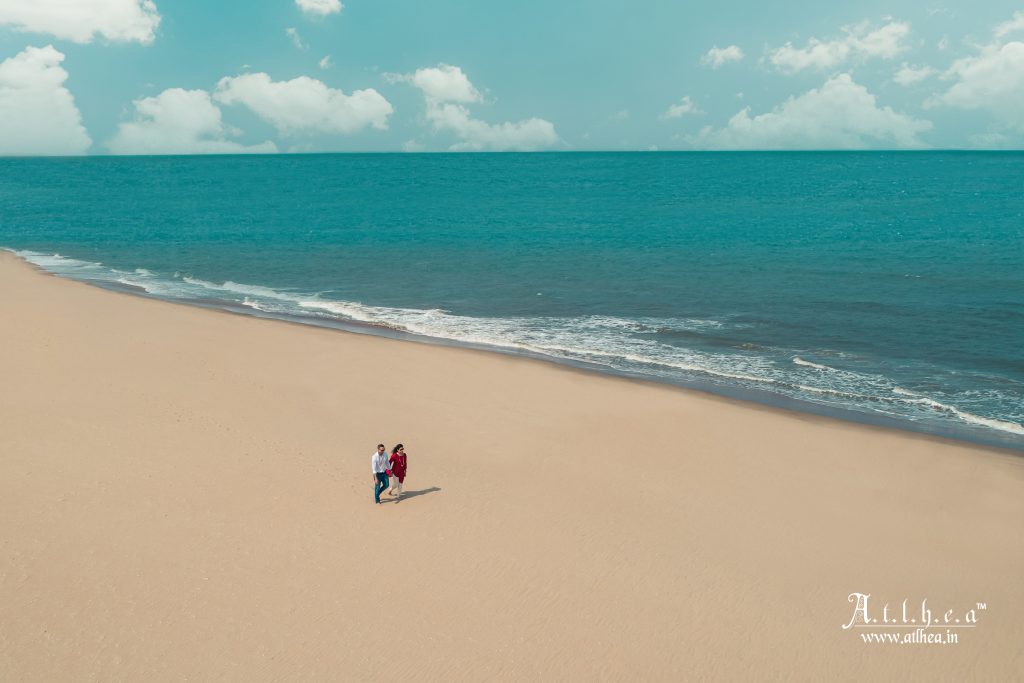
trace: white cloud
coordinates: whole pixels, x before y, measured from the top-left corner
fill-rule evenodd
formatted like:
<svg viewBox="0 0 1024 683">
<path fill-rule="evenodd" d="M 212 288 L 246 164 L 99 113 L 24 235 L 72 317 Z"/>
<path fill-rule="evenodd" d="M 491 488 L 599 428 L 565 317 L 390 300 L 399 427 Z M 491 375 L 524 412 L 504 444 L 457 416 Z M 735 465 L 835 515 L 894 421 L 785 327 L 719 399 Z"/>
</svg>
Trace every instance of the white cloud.
<svg viewBox="0 0 1024 683">
<path fill-rule="evenodd" d="M 335 13 L 341 13 L 343 6 L 340 0 L 295 0 L 296 6 L 305 13 L 316 16 L 325 16 Z"/>
<path fill-rule="evenodd" d="M 559 143 L 559 138 L 552 123 L 536 117 L 520 121 L 491 124 L 473 118 L 465 104 L 483 101 L 482 96 L 459 67 L 440 63 L 438 67 L 423 68 L 410 75 L 384 74 L 389 82 L 409 82 L 423 93 L 426 104 L 426 117 L 436 131 L 450 131 L 460 140 L 450 147 L 455 151 L 533 151 L 551 147 Z"/>
<path fill-rule="evenodd" d="M 987 110 L 1005 125 L 1024 131 L 1024 42 L 1016 41 L 1002 43 L 1001 39 L 1013 32 L 1024 28 L 1024 13 L 1017 12 L 1012 19 L 997 26 L 993 32 L 995 40 L 987 45 L 980 46 L 977 55 L 956 60 L 943 75 L 943 79 L 956 81 L 946 92 L 935 95 L 925 102 L 926 108 L 943 105 L 968 110 Z"/>
<path fill-rule="evenodd" d="M 924 146 L 917 136 L 931 128 L 932 123 L 900 114 L 887 107 L 878 107 L 875 98 L 867 89 L 853 81 L 849 74 L 839 74 L 826 82 L 822 87 L 789 99 L 769 113 L 751 117 L 749 106 L 732 117 L 725 128 L 715 130 L 708 126 L 689 140 L 695 146 L 714 149 L 861 149 L 873 146 L 916 148 Z"/>
<path fill-rule="evenodd" d="M 716 44 L 700 60 L 701 64 L 716 69 L 729 62 L 737 62 L 742 60 L 744 56 L 742 49 L 735 45 L 731 45 L 725 48 L 718 48 Z"/>
<path fill-rule="evenodd" d="M 356 90 L 350 96 L 339 90 L 330 88 L 321 81 L 304 76 L 287 81 L 273 81 L 265 72 L 222 78 L 218 84 L 214 97 L 218 102 L 226 104 L 241 104 L 249 108 L 259 117 L 275 126 L 283 134 L 307 132 L 338 133 L 349 134 L 370 127 L 382 130 L 388 128 L 388 117 L 394 112 L 391 104 L 374 89 Z"/>
<path fill-rule="evenodd" d="M 319 61 L 319 65 L 320 69 L 325 70 L 332 66 L 332 62 L 331 58 L 328 54 Z"/>
<path fill-rule="evenodd" d="M 0 5 L 0 25 L 9 25 L 22 32 L 46 33 L 78 43 L 89 43 L 97 36 L 116 42 L 138 42 L 144 44 L 152 43 L 161 17 L 153 0 L 1 0 Z"/>
<path fill-rule="evenodd" d="M 826 70 L 840 65 L 851 59 L 865 59 L 875 57 L 889 60 L 908 48 L 901 42 L 909 33 L 911 27 L 907 23 L 893 21 L 878 29 L 871 30 L 870 24 L 865 22 L 855 25 L 842 27 L 845 37 L 829 41 L 822 41 L 815 38 L 810 39 L 806 47 L 796 48 L 790 43 L 771 51 L 768 56 L 769 61 L 782 71 L 796 72 L 808 69 Z"/>
<path fill-rule="evenodd" d="M 970 146 L 975 149 L 999 150 L 1004 149 L 1012 149 L 1014 146 L 1010 138 L 1003 134 L 995 132 L 990 132 L 973 135 L 969 137 Z"/>
<path fill-rule="evenodd" d="M 916 67 L 904 62 L 901 67 L 894 75 L 893 80 L 897 83 L 904 86 L 909 86 L 924 80 L 928 78 L 936 73 L 935 69 L 929 66 Z"/>
<path fill-rule="evenodd" d="M 1015 41 L 1002 45 L 992 45 L 984 47 L 979 55 L 958 60 L 944 73 L 944 78 L 958 80 L 946 92 L 932 97 L 925 104 L 926 108 L 941 105 L 971 110 L 978 109 L 990 111 L 1007 124 L 1024 130 L 1024 43 Z"/>
<path fill-rule="evenodd" d="M 997 40 L 1001 40 L 1011 33 L 1015 33 L 1020 31 L 1024 31 L 1024 12 L 1017 11 L 1009 21 L 999 24 L 994 30 L 994 35 Z"/>
<path fill-rule="evenodd" d="M 422 68 L 410 76 L 398 76 L 397 80 L 404 80 L 410 83 L 422 91 L 425 97 L 439 101 L 470 103 L 482 101 L 482 96 L 459 67 L 441 63 L 438 67 Z"/>
<path fill-rule="evenodd" d="M 703 113 L 695 104 L 689 96 L 684 96 L 679 102 L 670 106 L 660 117 L 662 119 L 677 119 L 689 114 L 699 114 Z"/>
<path fill-rule="evenodd" d="M 303 41 L 296 28 L 292 27 L 285 28 L 286 35 L 292 43 L 297 49 L 304 50 L 308 48 L 308 45 Z"/>
<path fill-rule="evenodd" d="M 612 114 L 611 119 L 615 121 L 624 121 L 630 119 L 630 112 L 627 108 L 616 112 Z"/>
<path fill-rule="evenodd" d="M 277 152 L 276 146 L 268 141 L 251 147 L 226 139 L 240 132 L 223 124 L 220 109 L 211 102 L 209 93 L 203 90 L 187 90 L 172 87 L 155 96 L 134 100 L 135 114 L 133 121 L 120 124 L 115 135 L 108 143 L 109 150 L 116 154 L 200 154 Z"/>
<path fill-rule="evenodd" d="M 84 154 L 92 143 L 81 121 L 81 117 L 71 94 L 64 85 L 69 73 L 59 65 L 66 56 L 49 45 L 42 48 L 30 47 L 0 63 L 0 155 L 73 155 Z"/>
<path fill-rule="evenodd" d="M 910 48 L 902 42 L 910 34 L 910 24 L 905 22 L 891 22 L 879 29 L 865 33 L 870 26 L 867 22 L 863 23 L 855 27 L 847 29 L 848 33 L 847 38 L 853 51 L 865 57 L 875 57 L 883 59 L 891 59 Z"/>
<path fill-rule="evenodd" d="M 467 108 L 463 104 L 438 102 L 428 99 L 426 116 L 436 130 L 445 130 L 453 132 L 461 141 L 451 146 L 452 151 L 535 151 L 556 145 L 560 141 L 551 122 L 538 118 L 532 118 L 520 121 L 491 124 L 472 118 Z"/>
</svg>

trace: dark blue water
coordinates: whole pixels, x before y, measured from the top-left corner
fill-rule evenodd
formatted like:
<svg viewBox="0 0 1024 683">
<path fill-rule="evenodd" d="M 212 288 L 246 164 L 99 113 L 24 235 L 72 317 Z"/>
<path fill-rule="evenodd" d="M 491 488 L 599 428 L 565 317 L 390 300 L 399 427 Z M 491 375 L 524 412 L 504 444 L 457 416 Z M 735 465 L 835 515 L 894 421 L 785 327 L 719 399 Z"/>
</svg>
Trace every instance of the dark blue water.
<svg viewBox="0 0 1024 683">
<path fill-rule="evenodd" d="M 542 356 L 578 365 L 936 433 L 1024 449 L 1024 155 L 1015 153 L 764 153 L 373 155 L 32 159 L 0 159 L 0 243 L 59 273 L 173 299 L 196 300 L 266 314 L 415 335 Z"/>
</svg>

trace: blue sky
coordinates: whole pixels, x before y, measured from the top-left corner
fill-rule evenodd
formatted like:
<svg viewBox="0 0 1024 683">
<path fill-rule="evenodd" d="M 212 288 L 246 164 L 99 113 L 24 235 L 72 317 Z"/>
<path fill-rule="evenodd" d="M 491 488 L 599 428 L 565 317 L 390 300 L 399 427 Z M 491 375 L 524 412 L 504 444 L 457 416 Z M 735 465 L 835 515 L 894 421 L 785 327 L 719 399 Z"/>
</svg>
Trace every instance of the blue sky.
<svg viewBox="0 0 1024 683">
<path fill-rule="evenodd" d="M 1021 148 L 1024 141 L 1024 2 L 883 3 L 745 2 L 730 0 L 702 3 L 562 1 L 504 3 L 471 1 L 425 3 L 420 0 L 285 0 L 206 2 L 189 0 L 0 0 L 0 154 L 59 154 L 350 151 L 935 148 Z"/>
</svg>

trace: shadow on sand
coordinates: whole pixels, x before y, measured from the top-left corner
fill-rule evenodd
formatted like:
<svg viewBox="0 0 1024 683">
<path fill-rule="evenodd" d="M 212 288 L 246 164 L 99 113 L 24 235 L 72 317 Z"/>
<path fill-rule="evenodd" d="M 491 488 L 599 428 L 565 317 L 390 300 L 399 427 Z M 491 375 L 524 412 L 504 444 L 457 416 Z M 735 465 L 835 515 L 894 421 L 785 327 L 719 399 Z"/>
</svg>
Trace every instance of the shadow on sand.
<svg viewBox="0 0 1024 683">
<path fill-rule="evenodd" d="M 399 500 L 404 501 L 408 499 L 428 494 L 439 491 L 441 491 L 441 488 L 435 486 L 426 489 L 415 491 L 404 491 Z M 388 495 L 387 500 L 391 502 L 398 502 L 400 501 Z M 385 503 L 385 496 L 382 495 L 381 501 Z"/>
</svg>

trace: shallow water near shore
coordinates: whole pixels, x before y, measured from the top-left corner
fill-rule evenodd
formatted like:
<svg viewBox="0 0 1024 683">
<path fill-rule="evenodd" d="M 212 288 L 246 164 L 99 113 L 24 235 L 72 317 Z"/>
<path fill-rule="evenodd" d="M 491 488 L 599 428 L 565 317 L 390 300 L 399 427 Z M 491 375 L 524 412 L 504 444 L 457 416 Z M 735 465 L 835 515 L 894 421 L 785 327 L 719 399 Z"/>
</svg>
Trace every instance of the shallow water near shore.
<svg viewBox="0 0 1024 683">
<path fill-rule="evenodd" d="M 155 296 L 269 316 L 526 354 L 597 370 L 699 388 L 776 404 L 1019 449 L 1024 445 L 1024 155 L 1016 153 L 868 153 L 376 155 L 0 159 L 0 245 L 56 274 Z"/>
</svg>

